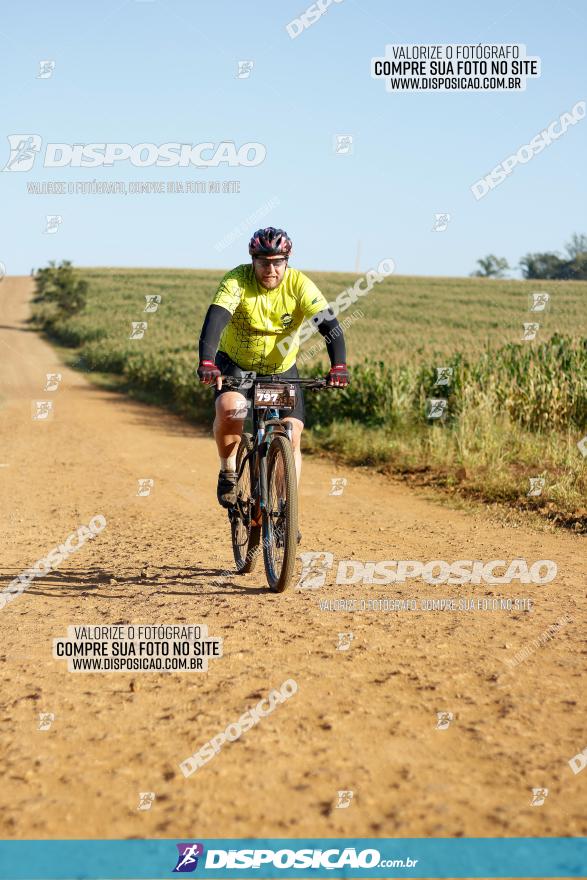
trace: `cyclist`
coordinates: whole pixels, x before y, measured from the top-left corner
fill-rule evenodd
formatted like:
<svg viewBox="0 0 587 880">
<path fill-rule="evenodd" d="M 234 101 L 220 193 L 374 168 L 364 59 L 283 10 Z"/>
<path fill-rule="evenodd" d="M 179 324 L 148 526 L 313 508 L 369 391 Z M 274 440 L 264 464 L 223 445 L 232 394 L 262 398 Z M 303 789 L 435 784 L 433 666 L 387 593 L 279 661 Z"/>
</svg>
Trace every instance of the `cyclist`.
<svg viewBox="0 0 587 880">
<path fill-rule="evenodd" d="M 216 415 L 213 428 L 220 461 L 217 495 L 220 504 L 227 508 L 236 501 L 236 457 L 244 422 L 244 398 L 251 393 L 222 388 L 221 374 L 237 376 L 244 370 L 253 370 L 261 377 L 279 373 L 281 378 L 299 377 L 295 361 L 299 346 L 298 331 L 304 319 L 312 319 L 325 339 L 331 367 L 326 379 L 329 385 L 346 386 L 349 382 L 344 337 L 339 323 L 330 310 L 328 302 L 313 282 L 299 270 L 287 267 L 293 243 L 285 230 L 269 227 L 255 231 L 249 243 L 250 264 L 239 265 L 224 276 L 205 317 L 200 337 L 198 376 L 205 384 L 216 384 L 215 399 Z M 302 386 L 296 386 L 296 404 L 284 420 L 292 424 L 292 441 L 298 486 L 301 472 L 300 440 L 305 416 Z"/>
</svg>

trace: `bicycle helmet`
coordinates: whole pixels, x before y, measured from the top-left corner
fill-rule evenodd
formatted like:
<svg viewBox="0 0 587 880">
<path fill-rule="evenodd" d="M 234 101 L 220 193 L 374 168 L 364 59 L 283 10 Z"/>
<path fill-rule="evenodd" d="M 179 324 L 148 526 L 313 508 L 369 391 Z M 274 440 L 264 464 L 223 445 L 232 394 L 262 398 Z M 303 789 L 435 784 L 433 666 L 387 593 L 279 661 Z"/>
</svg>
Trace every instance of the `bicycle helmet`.
<svg viewBox="0 0 587 880">
<path fill-rule="evenodd" d="M 287 257 L 291 253 L 292 247 L 292 242 L 286 231 L 272 227 L 266 227 L 268 228 L 256 230 L 249 242 L 249 254 L 252 256 L 274 256 L 281 255 Z"/>
</svg>

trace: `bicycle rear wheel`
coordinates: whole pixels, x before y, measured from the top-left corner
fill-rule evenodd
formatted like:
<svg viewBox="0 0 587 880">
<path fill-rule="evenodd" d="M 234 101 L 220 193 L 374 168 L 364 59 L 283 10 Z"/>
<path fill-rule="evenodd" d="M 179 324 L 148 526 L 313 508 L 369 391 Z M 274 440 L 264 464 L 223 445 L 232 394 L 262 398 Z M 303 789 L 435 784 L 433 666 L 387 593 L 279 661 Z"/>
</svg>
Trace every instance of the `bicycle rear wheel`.
<svg viewBox="0 0 587 880">
<path fill-rule="evenodd" d="M 270 442 L 267 458 L 267 507 L 263 517 L 263 551 L 266 574 L 270 589 L 274 592 L 280 592 L 286 589 L 293 575 L 296 559 L 298 515 L 298 505 L 295 463 L 291 443 L 287 437 L 277 433 Z"/>
<path fill-rule="evenodd" d="M 261 531 L 261 526 L 253 525 L 252 518 L 255 505 L 254 490 L 253 457 L 246 462 L 237 484 L 237 501 L 230 513 L 233 553 L 238 573 L 245 574 L 253 571 L 258 560 Z M 250 434 L 243 433 L 241 439 L 237 454 L 236 467 L 237 474 L 240 473 L 243 461 L 253 447 L 253 442 Z"/>
</svg>

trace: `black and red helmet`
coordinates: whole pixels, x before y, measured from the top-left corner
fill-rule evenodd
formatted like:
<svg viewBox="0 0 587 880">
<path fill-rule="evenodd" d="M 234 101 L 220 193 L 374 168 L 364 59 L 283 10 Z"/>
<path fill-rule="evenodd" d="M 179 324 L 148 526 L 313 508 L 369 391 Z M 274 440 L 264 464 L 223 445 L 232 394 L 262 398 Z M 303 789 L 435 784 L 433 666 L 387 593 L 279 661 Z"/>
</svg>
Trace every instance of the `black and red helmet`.
<svg viewBox="0 0 587 880">
<path fill-rule="evenodd" d="M 257 230 L 253 235 L 249 243 L 249 254 L 252 256 L 289 256 L 292 249 L 292 242 L 286 231 L 272 227 Z"/>
</svg>

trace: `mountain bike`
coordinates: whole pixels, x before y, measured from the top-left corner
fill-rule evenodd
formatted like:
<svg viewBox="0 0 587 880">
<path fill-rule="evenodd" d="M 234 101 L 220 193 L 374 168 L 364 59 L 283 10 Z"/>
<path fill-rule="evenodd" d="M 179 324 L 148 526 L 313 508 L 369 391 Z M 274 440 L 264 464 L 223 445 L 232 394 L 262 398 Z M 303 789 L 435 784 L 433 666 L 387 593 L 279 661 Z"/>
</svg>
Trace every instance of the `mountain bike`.
<svg viewBox="0 0 587 880">
<path fill-rule="evenodd" d="M 296 386 L 302 386 L 307 390 L 320 390 L 328 386 L 326 379 L 280 379 L 279 374 L 259 379 L 253 371 L 243 371 L 242 377 L 222 376 L 223 384 L 232 390 L 245 391 L 251 390 L 253 434 L 243 431 L 236 458 L 237 485 L 237 501 L 228 508 L 234 558 L 238 573 L 248 573 L 254 570 L 262 547 L 266 577 L 271 591 L 280 592 L 285 590 L 290 582 L 295 568 L 298 527 L 298 497 L 295 464 L 291 440 L 292 426 L 282 420 L 295 403 Z M 248 405 L 243 402 L 242 414 L 248 412 Z"/>
</svg>

